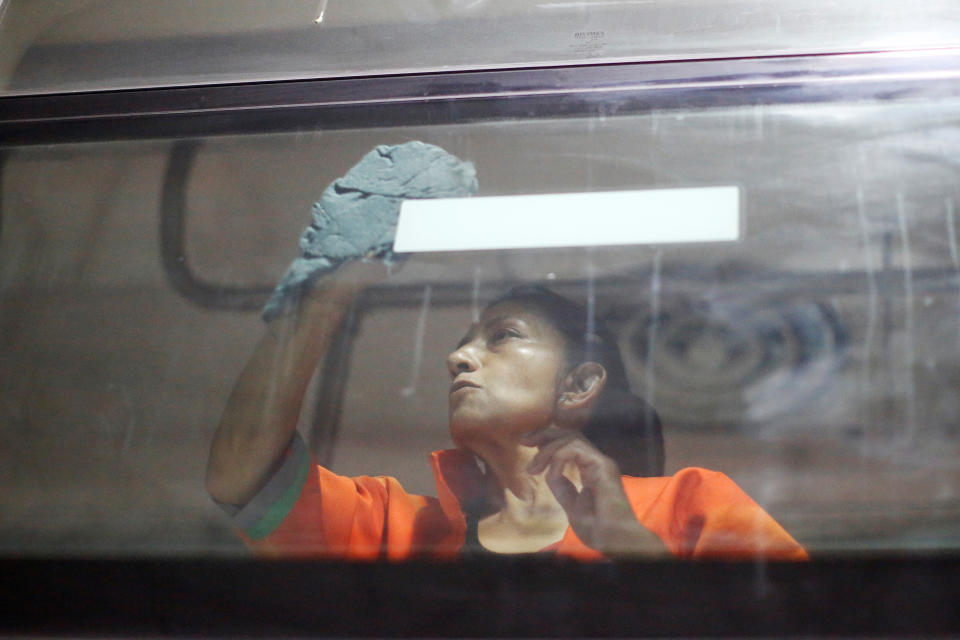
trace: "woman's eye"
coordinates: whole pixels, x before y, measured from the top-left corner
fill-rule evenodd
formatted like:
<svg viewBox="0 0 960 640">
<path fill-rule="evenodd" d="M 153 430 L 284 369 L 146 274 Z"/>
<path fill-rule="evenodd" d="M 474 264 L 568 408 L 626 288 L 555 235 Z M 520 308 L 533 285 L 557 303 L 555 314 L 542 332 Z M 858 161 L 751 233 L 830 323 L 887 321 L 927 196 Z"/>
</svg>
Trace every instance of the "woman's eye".
<svg viewBox="0 0 960 640">
<path fill-rule="evenodd" d="M 494 342 L 500 342 L 509 338 L 515 337 L 519 337 L 520 334 L 515 330 L 511 329 L 499 329 L 494 332 L 492 336 Z"/>
</svg>

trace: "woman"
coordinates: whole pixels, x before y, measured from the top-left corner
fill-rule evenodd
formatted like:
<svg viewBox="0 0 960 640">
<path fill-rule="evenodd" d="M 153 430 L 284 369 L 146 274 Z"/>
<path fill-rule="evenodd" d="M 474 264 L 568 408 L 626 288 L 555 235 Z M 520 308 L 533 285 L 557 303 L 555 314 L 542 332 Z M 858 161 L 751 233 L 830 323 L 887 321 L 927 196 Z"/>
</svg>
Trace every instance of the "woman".
<svg viewBox="0 0 960 640">
<path fill-rule="evenodd" d="M 308 380 L 356 293 L 383 277 L 383 266 L 357 261 L 345 264 L 314 288 L 295 311 L 274 321 L 237 382 L 212 445 L 206 486 L 214 499 L 232 512 L 243 537 L 255 550 L 268 555 L 331 555 L 353 559 L 451 557 L 469 553 L 552 553 L 584 559 L 630 554 L 694 557 L 804 559 L 807 554 L 775 521 L 721 473 L 688 468 L 669 478 L 621 476 L 616 456 L 637 475 L 659 476 L 663 466 L 662 443 L 657 416 L 630 392 L 616 346 L 602 327 L 586 336 L 583 309 L 544 289 L 515 290 L 490 305 L 449 356 L 449 429 L 457 449 L 432 454 L 437 498 L 408 494 L 394 478 L 344 478 L 314 464 L 294 429 Z"/>
</svg>

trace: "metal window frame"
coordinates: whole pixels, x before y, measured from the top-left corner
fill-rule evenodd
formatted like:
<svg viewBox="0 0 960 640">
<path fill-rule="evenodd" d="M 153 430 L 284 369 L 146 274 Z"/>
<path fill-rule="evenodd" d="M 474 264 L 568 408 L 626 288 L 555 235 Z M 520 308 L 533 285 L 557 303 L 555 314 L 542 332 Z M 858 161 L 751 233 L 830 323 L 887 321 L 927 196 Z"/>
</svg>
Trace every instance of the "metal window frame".
<svg viewBox="0 0 960 640">
<path fill-rule="evenodd" d="M 96 140 L 193 137 L 225 134 L 413 124 L 463 123 L 477 120 L 572 116 L 608 116 L 652 110 L 784 103 L 919 98 L 956 95 L 960 79 L 960 48 L 908 52 L 809 55 L 587 65 L 547 68 L 465 71 L 330 79 L 0 97 L 0 146 L 59 143 Z"/>
</svg>

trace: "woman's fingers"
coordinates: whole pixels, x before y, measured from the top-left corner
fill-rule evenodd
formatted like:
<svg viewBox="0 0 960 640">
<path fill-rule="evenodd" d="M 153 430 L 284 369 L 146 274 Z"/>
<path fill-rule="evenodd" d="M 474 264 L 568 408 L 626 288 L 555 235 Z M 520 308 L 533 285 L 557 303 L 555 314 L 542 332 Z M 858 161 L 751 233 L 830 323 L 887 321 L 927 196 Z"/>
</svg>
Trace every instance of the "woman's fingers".
<svg viewBox="0 0 960 640">
<path fill-rule="evenodd" d="M 602 453 L 575 431 L 551 427 L 528 436 L 523 443 L 540 448 L 528 467 L 529 472 L 535 474 L 545 472 L 545 481 L 564 510 L 574 531 L 585 544 L 604 553 L 623 554 L 646 553 L 665 553 L 666 549 L 661 540 L 638 520 L 624 491 L 619 469 L 614 461 Z M 580 490 L 564 473 L 572 467 L 578 471 L 581 484 Z"/>
<path fill-rule="evenodd" d="M 546 475 L 546 482 L 563 509 L 569 514 L 577 509 L 577 504 L 580 493 L 572 482 L 561 474 L 562 472 L 554 472 L 552 467 Z"/>
<path fill-rule="evenodd" d="M 579 436 L 579 432 L 570 429 L 566 429 L 555 426 L 550 426 L 545 428 L 526 433 L 522 439 L 521 444 L 534 447 L 540 447 L 559 439 L 568 439 Z"/>
<path fill-rule="evenodd" d="M 529 446 L 538 446 L 539 449 L 537 453 L 528 465 L 527 472 L 535 475 L 542 472 L 546 469 L 557 452 L 569 443 L 575 438 L 575 434 L 570 433 L 562 434 L 551 434 L 549 438 L 538 438 L 537 444 Z"/>
<path fill-rule="evenodd" d="M 536 475 L 554 464 L 562 470 L 567 464 L 574 464 L 580 473 L 581 479 L 585 486 L 595 486 L 607 480 L 615 480 L 619 482 L 619 470 L 614 462 L 581 437 L 571 436 L 564 438 L 559 438 L 542 446 L 528 466 L 528 472 Z"/>
</svg>

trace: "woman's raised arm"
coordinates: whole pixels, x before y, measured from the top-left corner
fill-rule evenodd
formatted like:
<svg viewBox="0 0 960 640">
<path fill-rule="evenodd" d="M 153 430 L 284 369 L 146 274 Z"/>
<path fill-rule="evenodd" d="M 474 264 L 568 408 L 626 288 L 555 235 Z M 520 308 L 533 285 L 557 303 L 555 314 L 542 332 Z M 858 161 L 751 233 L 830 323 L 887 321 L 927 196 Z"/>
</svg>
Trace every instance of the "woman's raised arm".
<svg viewBox="0 0 960 640">
<path fill-rule="evenodd" d="M 206 489 L 217 502 L 235 505 L 246 504 L 265 483 L 291 438 L 297 424 L 303 399 L 312 374 L 354 299 L 363 289 L 384 279 L 387 268 L 380 262 L 353 261 L 345 264 L 318 282 L 293 309 L 271 321 L 266 332 L 236 382 L 212 441 L 206 476 Z"/>
</svg>

